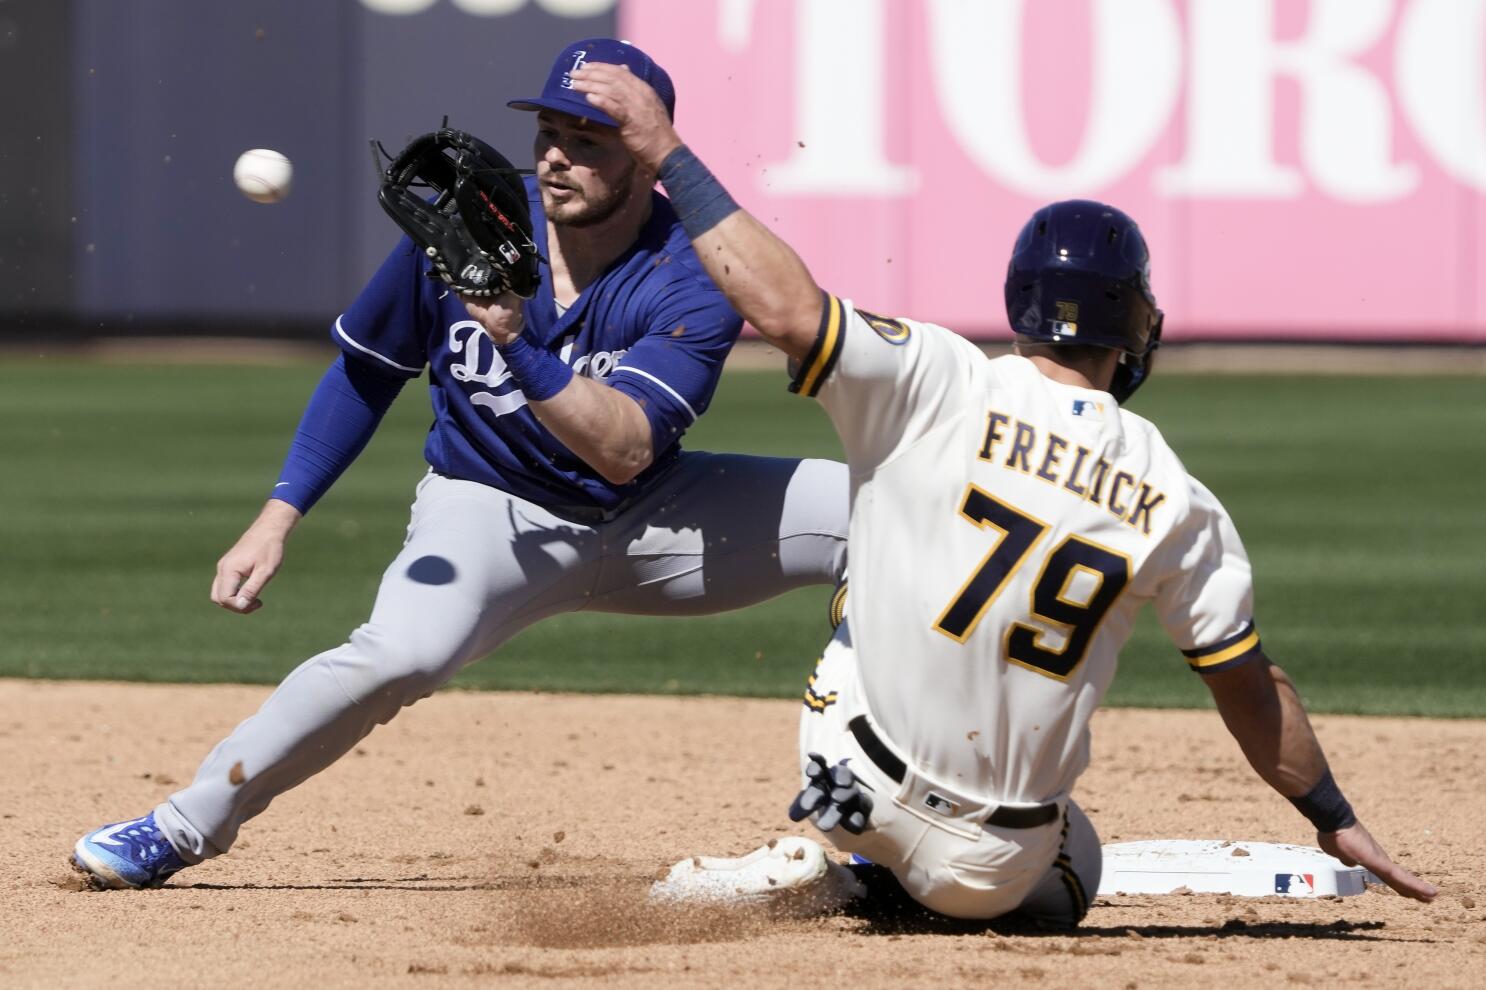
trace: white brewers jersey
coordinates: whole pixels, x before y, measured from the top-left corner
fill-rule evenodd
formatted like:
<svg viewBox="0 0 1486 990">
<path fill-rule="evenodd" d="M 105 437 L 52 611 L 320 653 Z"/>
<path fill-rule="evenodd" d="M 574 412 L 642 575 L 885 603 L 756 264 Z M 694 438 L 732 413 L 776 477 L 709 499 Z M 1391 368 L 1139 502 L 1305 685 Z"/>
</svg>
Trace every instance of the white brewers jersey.
<svg viewBox="0 0 1486 990">
<path fill-rule="evenodd" d="M 1088 762 L 1088 723 L 1113 678 L 1118 656 L 1141 606 L 1153 601 L 1162 624 L 1194 670 L 1213 671 L 1257 657 L 1249 561 L 1228 515 L 1211 493 L 1188 474 L 1151 422 L 1119 407 L 1109 394 L 1054 382 L 1019 355 L 988 359 L 976 346 L 940 326 L 878 317 L 828 295 L 819 336 L 790 388 L 820 400 L 841 436 L 851 474 L 850 579 L 846 618 L 869 713 L 890 744 L 929 778 L 1004 802 L 1045 802 L 1067 793 Z"/>
</svg>

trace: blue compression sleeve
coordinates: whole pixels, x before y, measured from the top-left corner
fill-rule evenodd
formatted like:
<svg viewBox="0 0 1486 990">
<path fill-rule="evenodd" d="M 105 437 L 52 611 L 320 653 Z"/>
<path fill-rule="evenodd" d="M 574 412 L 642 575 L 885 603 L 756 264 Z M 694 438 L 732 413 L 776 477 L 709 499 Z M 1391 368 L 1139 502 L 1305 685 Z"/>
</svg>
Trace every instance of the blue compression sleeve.
<svg viewBox="0 0 1486 990">
<path fill-rule="evenodd" d="M 343 354 L 327 370 L 308 403 L 271 496 L 307 513 L 365 447 L 406 380 L 380 374 L 361 362 L 351 361 Z"/>
</svg>

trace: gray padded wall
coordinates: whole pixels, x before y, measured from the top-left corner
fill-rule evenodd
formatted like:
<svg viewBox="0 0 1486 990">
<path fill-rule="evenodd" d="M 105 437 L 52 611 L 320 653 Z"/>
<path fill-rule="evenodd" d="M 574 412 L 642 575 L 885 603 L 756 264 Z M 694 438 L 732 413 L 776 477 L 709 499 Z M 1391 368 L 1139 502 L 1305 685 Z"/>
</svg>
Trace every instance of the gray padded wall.
<svg viewBox="0 0 1486 990">
<path fill-rule="evenodd" d="M 499 16 L 470 13 L 451 0 L 432 0 L 425 9 L 405 16 L 379 12 L 371 0 L 0 0 L 0 292 L 0 310 L 11 330 L 38 314 L 72 316 L 105 330 L 147 332 L 151 323 L 204 332 L 254 320 L 298 324 L 328 320 L 344 308 L 396 239 L 397 231 L 375 203 L 375 177 L 367 142 L 379 137 L 392 151 L 411 135 L 436 128 L 442 117 L 483 137 L 520 164 L 530 162 L 531 116 L 504 108 L 505 100 L 537 92 L 556 52 L 569 41 L 615 30 L 612 5 L 596 16 L 558 17 L 533 0 Z M 295 163 L 294 189 L 288 201 L 270 207 L 246 201 L 232 185 L 231 170 L 238 153 L 254 146 L 283 150 Z"/>
</svg>

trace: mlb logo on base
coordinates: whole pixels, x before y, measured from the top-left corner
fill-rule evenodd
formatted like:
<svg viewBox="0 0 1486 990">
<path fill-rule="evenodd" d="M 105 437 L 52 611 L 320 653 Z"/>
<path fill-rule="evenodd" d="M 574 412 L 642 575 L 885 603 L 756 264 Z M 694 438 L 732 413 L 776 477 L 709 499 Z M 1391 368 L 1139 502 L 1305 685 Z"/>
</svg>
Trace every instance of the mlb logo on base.
<svg viewBox="0 0 1486 990">
<path fill-rule="evenodd" d="M 1276 894 L 1299 896 L 1310 896 L 1315 893 L 1314 874 L 1300 874 L 1276 873 L 1274 888 Z"/>
</svg>

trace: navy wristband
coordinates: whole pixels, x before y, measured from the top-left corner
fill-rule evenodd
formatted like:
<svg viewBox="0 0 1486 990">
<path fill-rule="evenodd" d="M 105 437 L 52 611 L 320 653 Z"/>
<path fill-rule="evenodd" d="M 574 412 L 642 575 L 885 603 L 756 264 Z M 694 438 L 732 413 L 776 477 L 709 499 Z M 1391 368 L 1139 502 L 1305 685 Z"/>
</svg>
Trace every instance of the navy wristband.
<svg viewBox="0 0 1486 990">
<path fill-rule="evenodd" d="M 728 192 L 687 146 L 681 145 L 670 153 L 662 164 L 657 177 L 665 188 L 671 203 L 688 237 L 694 241 L 740 208 Z"/>
<path fill-rule="evenodd" d="M 529 401 L 543 401 L 551 398 L 564 389 L 573 377 L 574 371 L 558 357 L 545 349 L 531 344 L 524 335 L 519 335 L 511 341 L 497 346 L 497 350 L 501 356 L 516 385 Z"/>
<path fill-rule="evenodd" d="M 1320 832 L 1335 832 L 1355 824 L 1357 819 L 1349 803 L 1340 791 L 1328 767 L 1314 787 L 1305 796 L 1287 798 L 1312 824 Z"/>
</svg>

